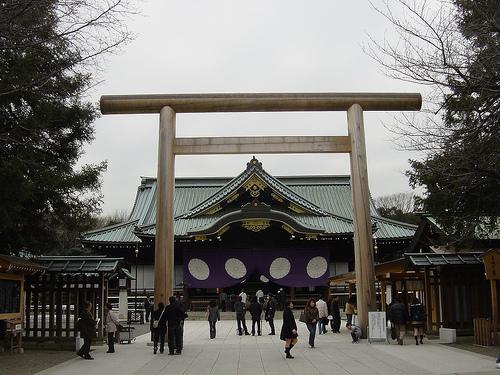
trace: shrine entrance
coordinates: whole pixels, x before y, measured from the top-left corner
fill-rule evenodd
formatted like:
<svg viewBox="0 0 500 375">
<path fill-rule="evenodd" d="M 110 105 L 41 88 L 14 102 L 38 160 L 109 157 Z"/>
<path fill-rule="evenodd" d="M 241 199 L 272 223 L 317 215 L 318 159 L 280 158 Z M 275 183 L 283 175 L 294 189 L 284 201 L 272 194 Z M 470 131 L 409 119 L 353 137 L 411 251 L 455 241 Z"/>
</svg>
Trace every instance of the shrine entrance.
<svg viewBox="0 0 500 375">
<path fill-rule="evenodd" d="M 327 153 L 350 153 L 353 211 L 355 267 L 359 324 L 365 333 L 368 321 L 368 311 L 376 311 L 375 296 L 375 281 L 372 236 L 372 226 L 370 212 L 363 111 L 415 111 L 421 108 L 421 94 L 386 93 L 277 93 L 273 94 L 190 94 L 156 95 L 106 95 L 101 97 L 100 104 L 102 114 L 125 114 L 160 113 L 158 157 L 155 259 L 155 301 L 166 301 L 173 291 L 174 243 L 174 222 L 173 207 L 175 155 L 240 154 Z M 347 111 L 348 136 L 320 136 L 222 137 L 176 138 L 176 113 L 237 112 L 270 112 L 275 111 Z"/>
</svg>

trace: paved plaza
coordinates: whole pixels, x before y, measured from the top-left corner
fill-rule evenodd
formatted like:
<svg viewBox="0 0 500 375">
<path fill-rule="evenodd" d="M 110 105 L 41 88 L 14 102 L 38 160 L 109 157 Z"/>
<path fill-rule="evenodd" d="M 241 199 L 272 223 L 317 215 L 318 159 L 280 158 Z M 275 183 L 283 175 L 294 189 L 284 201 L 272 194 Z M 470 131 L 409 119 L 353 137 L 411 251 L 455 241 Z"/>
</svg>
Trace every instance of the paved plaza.
<svg viewBox="0 0 500 375">
<path fill-rule="evenodd" d="M 95 361 L 85 361 L 78 357 L 38 373 L 45 375 L 139 374 L 191 374 L 195 375 L 212 374 L 246 374 L 250 375 L 271 374 L 291 374 L 302 375 L 325 374 L 379 374 L 383 375 L 410 374 L 500 374 L 495 368 L 494 358 L 452 348 L 439 344 L 435 341 L 426 341 L 424 345 L 415 346 L 413 339 L 409 338 L 404 346 L 376 343 L 370 344 L 365 341 L 356 345 L 351 344 L 350 335 L 345 330 L 340 334 L 319 335 L 316 339 L 316 347 L 312 350 L 307 344 L 307 330 L 304 324 L 299 323 L 299 344 L 291 351 L 296 359 L 285 360 L 283 350 L 284 343 L 276 336 L 268 336 L 267 324 L 264 324 L 263 336 L 236 336 L 234 321 L 220 321 L 217 326 L 217 338 L 210 341 L 208 323 L 201 321 L 186 321 L 185 330 L 185 345 L 182 356 L 169 356 L 167 348 L 164 354 L 153 355 L 151 346 L 146 346 L 150 334 L 139 336 L 134 344 L 117 346 L 117 352 L 113 354 L 105 354 L 107 347 L 96 347 L 92 353 Z M 277 321 L 276 326 L 281 328 L 281 322 Z"/>
</svg>

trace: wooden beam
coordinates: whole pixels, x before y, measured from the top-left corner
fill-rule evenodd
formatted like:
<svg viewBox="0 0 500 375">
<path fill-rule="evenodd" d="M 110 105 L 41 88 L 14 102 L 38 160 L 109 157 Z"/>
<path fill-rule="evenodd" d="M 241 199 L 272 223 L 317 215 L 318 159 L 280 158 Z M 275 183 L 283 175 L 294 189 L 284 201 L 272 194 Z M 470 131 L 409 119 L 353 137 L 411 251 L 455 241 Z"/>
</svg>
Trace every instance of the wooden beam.
<svg viewBox="0 0 500 375">
<path fill-rule="evenodd" d="M 421 95 L 417 93 L 226 93 L 224 94 L 156 94 L 134 95 L 102 95 L 100 101 L 100 106 L 102 114 L 121 114 L 158 113 L 167 106 L 177 113 L 228 112 L 261 112 L 284 111 L 346 111 L 354 104 L 359 104 L 365 111 L 381 111 L 420 110 L 422 101 Z"/>
<path fill-rule="evenodd" d="M 348 133 L 351 138 L 351 146 L 352 150 L 350 154 L 351 176 L 351 185 L 353 205 L 353 213 L 354 247 L 357 296 L 358 322 L 365 338 L 366 336 L 368 321 L 368 311 L 377 311 L 376 304 L 375 277 L 370 207 L 365 140 L 363 117 L 363 109 L 359 104 L 355 104 L 347 110 L 348 128 Z"/>
<path fill-rule="evenodd" d="M 492 279 L 491 281 L 490 279 L 491 295 L 492 317 L 493 340 L 493 345 L 497 345 L 497 335 L 498 327 L 499 313 L 498 302 L 497 281 L 496 279 Z"/>
<path fill-rule="evenodd" d="M 174 242 L 173 200 L 174 194 L 174 175 L 175 159 L 174 148 L 176 115 L 175 111 L 169 107 L 165 107 L 161 110 L 160 117 L 159 133 L 158 162 L 156 204 L 157 209 L 156 216 L 155 259 L 154 297 L 156 306 L 160 301 L 168 305 L 168 299 L 173 293 Z"/>
<path fill-rule="evenodd" d="M 351 149 L 350 137 L 346 136 L 275 136 L 271 137 L 217 137 L 213 138 L 209 137 L 197 138 L 176 138 L 175 143 L 175 154 L 179 155 L 234 154 L 248 154 L 252 153 L 265 154 L 298 153 L 349 153 Z"/>
<path fill-rule="evenodd" d="M 433 333 L 432 308 L 432 293 L 430 275 L 430 271 L 427 266 L 424 270 L 424 292 L 425 300 L 426 316 L 427 320 L 426 324 L 427 328 L 427 333 Z"/>
</svg>

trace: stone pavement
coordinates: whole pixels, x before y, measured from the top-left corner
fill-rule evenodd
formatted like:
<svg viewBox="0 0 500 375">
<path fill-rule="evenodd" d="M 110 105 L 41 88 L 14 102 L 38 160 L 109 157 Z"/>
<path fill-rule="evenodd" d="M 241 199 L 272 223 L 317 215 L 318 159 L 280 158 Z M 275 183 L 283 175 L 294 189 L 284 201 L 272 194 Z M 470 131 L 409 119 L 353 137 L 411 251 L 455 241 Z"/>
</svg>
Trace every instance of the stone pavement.
<svg viewBox="0 0 500 375">
<path fill-rule="evenodd" d="M 345 330 L 340 334 L 329 334 L 316 336 L 316 347 L 312 350 L 307 344 L 307 330 L 304 324 L 299 323 L 299 342 L 292 352 L 296 359 L 285 360 L 283 351 L 284 343 L 279 340 L 279 336 L 268 336 L 267 324 L 263 322 L 264 327 L 263 336 L 236 336 L 234 321 L 222 321 L 217 324 L 217 338 L 210 341 L 208 323 L 199 321 L 186 321 L 183 355 L 170 357 L 166 354 L 153 355 L 151 346 L 146 346 L 149 334 L 140 336 L 133 345 L 117 345 L 115 354 L 105 354 L 107 347 L 97 347 L 93 354 L 95 361 L 85 361 L 78 357 L 37 374 L 44 375 L 71 375 L 113 374 L 117 375 L 136 374 L 186 374 L 201 375 L 205 374 L 222 375 L 226 374 L 255 375 L 291 374 L 302 375 L 325 374 L 378 374 L 382 375 L 411 374 L 500 374 L 495 368 L 495 360 L 492 358 L 426 341 L 424 345 L 415 346 L 412 338 L 403 346 L 363 342 L 356 345 L 351 344 L 350 334 Z M 281 327 L 281 322 L 276 320 L 276 327 Z"/>
</svg>

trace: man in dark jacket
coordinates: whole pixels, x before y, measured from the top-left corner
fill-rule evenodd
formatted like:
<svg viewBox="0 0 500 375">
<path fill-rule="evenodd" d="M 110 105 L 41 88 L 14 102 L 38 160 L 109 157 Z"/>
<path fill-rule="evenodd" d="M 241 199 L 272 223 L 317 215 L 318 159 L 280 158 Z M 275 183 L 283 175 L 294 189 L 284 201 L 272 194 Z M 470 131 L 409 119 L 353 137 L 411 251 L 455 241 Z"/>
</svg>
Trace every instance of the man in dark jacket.
<svg viewBox="0 0 500 375">
<path fill-rule="evenodd" d="M 332 318 L 330 322 L 330 325 L 333 333 L 340 333 L 341 320 L 339 302 L 339 298 L 337 297 L 332 297 L 328 305 L 328 310 L 329 316 L 330 314 Z"/>
<path fill-rule="evenodd" d="M 147 295 L 144 301 L 144 305 L 145 315 L 146 322 L 149 322 L 149 318 L 151 311 L 151 304 L 150 297 L 151 296 Z"/>
<path fill-rule="evenodd" d="M 153 335 L 154 349 L 154 354 L 156 354 L 158 349 L 158 343 L 159 345 L 160 354 L 164 352 L 164 348 L 165 338 L 167 328 L 166 323 L 166 319 L 164 309 L 164 305 L 161 301 L 158 304 L 158 309 L 153 312 L 152 315 L 151 323 Z M 156 321 L 157 327 L 153 327 Z"/>
<path fill-rule="evenodd" d="M 181 328 L 180 326 L 181 322 L 184 318 L 184 314 L 176 302 L 176 298 L 172 295 L 169 299 L 169 305 L 165 308 L 165 312 L 164 314 L 166 318 L 168 327 L 168 341 L 169 355 L 177 354 L 181 354 L 182 350 Z"/>
<path fill-rule="evenodd" d="M 275 335 L 274 318 L 276 310 L 276 302 L 275 302 L 273 294 L 269 293 L 268 295 L 268 299 L 266 304 L 265 313 L 265 319 L 268 323 L 270 327 L 271 331 L 268 335 Z"/>
<path fill-rule="evenodd" d="M 261 336 L 261 322 L 262 308 L 261 304 L 257 301 L 257 297 L 253 295 L 252 300 L 252 301 L 249 307 L 249 309 L 252 319 L 252 336 L 256 335 L 255 334 L 255 324 L 257 324 L 257 330 L 258 336 Z"/>
<path fill-rule="evenodd" d="M 406 307 L 401 303 L 399 298 L 395 298 L 393 303 L 390 307 L 388 312 L 389 318 L 395 329 L 396 337 L 399 345 L 403 345 L 403 341 L 406 329 L 406 325 L 408 322 L 408 313 Z"/>
<path fill-rule="evenodd" d="M 84 341 L 83 345 L 77 353 L 81 357 L 88 360 L 93 360 L 94 358 L 90 356 L 90 349 L 91 341 L 95 334 L 96 323 L 91 312 L 92 304 L 89 302 L 85 302 L 83 308 L 84 308 L 81 314 L 81 316 L 78 322 L 78 326 L 80 334 Z"/>
<path fill-rule="evenodd" d="M 236 301 L 234 305 L 234 309 L 236 313 L 237 324 L 238 328 L 238 333 L 240 336 L 243 334 L 242 327 L 243 326 L 244 331 L 245 335 L 249 335 L 247 328 L 245 319 L 246 309 L 245 305 L 243 304 L 241 296 L 237 296 Z"/>
</svg>

